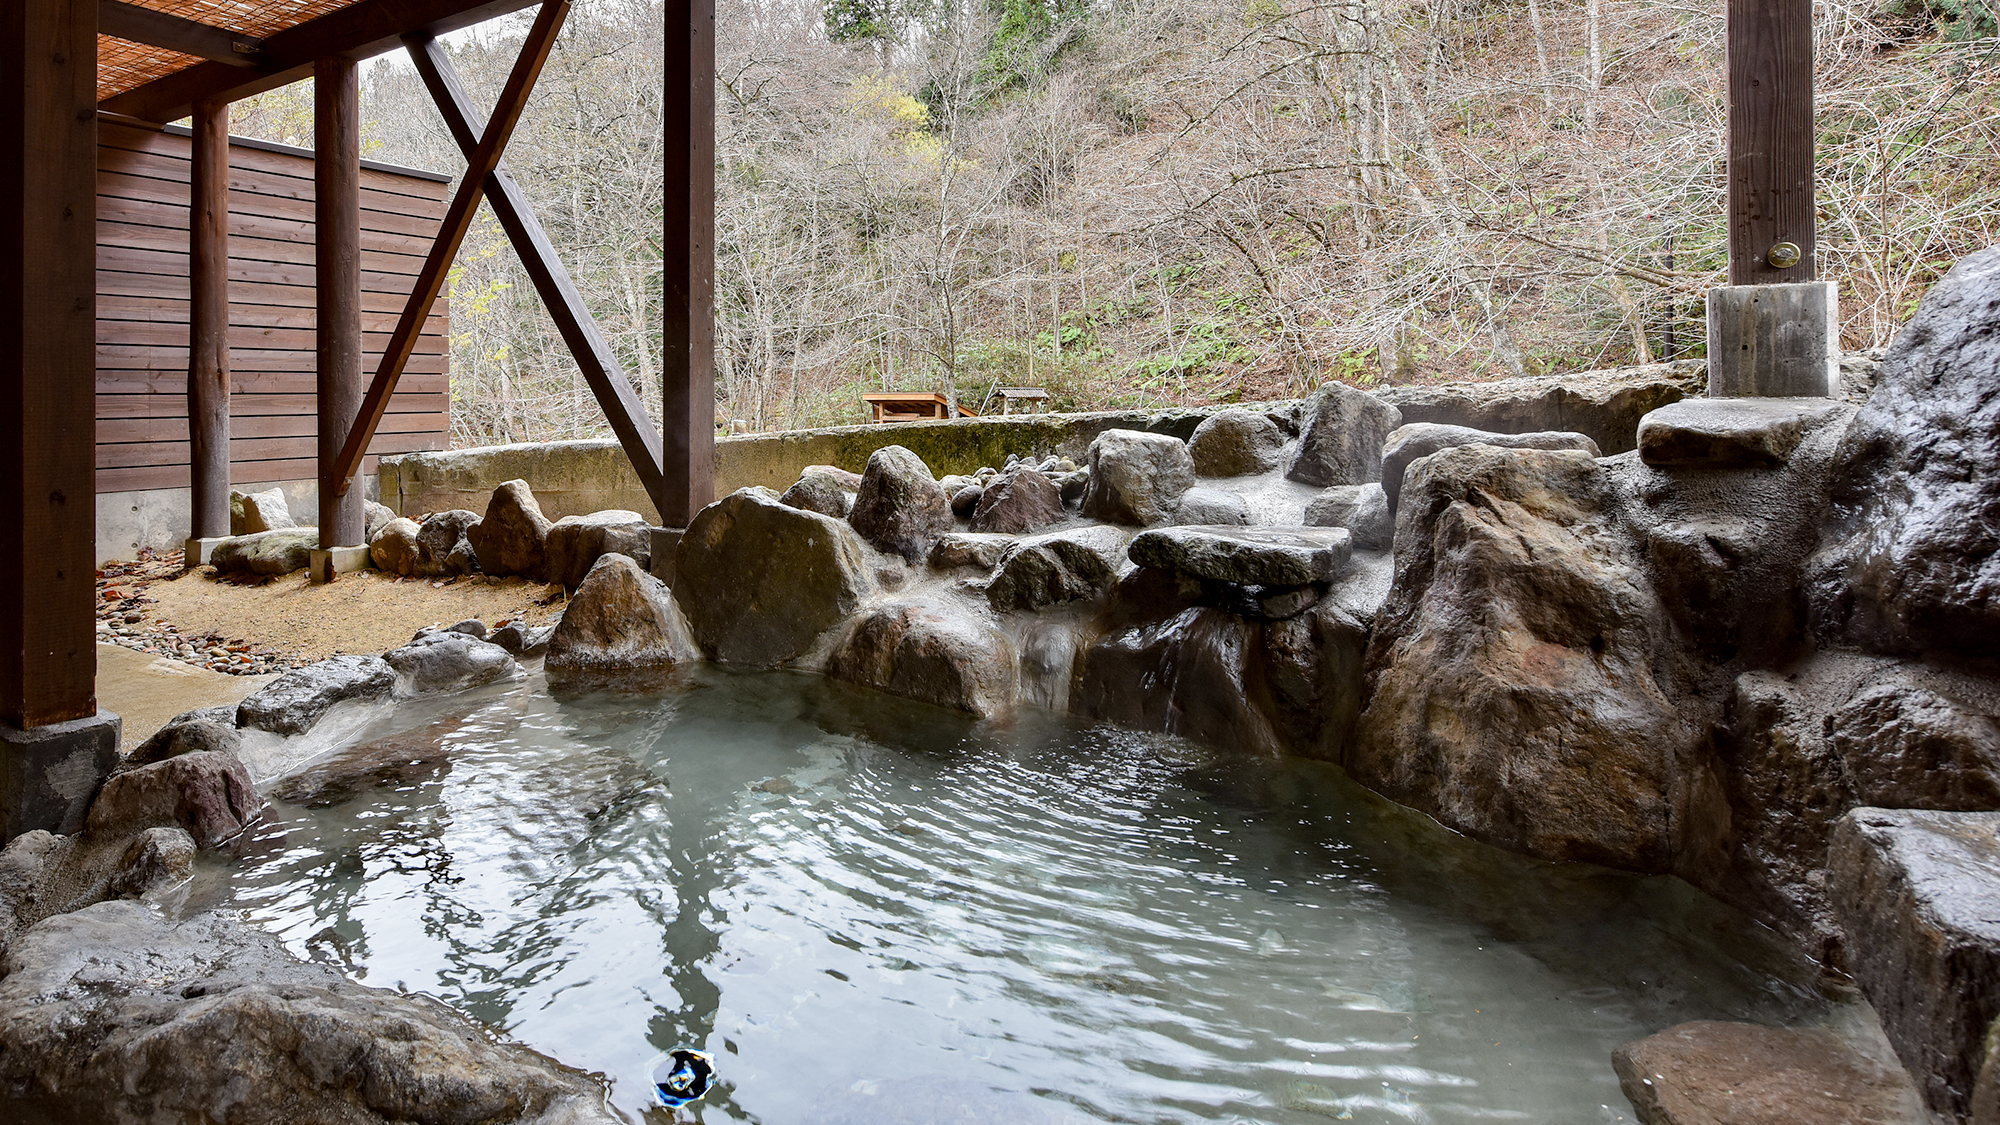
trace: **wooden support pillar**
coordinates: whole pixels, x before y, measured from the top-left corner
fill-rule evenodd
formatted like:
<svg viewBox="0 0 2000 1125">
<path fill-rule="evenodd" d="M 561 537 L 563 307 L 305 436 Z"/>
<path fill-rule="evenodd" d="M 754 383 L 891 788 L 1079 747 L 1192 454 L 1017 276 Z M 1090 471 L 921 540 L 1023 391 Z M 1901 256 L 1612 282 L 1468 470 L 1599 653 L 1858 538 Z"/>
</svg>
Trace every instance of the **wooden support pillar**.
<svg viewBox="0 0 2000 1125">
<path fill-rule="evenodd" d="M 357 416 L 363 394 L 360 277 L 360 122 L 357 66 L 351 59 L 327 58 L 315 63 L 315 124 L 318 464 L 320 546 L 325 549 L 363 545 L 365 528 L 362 490 L 342 494 L 336 470 L 337 459 Z"/>
<path fill-rule="evenodd" d="M 95 406 L 96 0 L 8 0 L 0 5 L 0 213 L 0 841 L 36 827 L 75 832 L 97 783 L 117 761 L 118 719 L 97 710 L 95 695 Z"/>
<path fill-rule="evenodd" d="M 667 0 L 663 143 L 665 167 L 663 261 L 664 272 L 663 469 L 668 486 L 661 516 L 666 526 L 685 528 L 698 510 L 714 499 L 714 346 L 713 342 L 714 214 L 714 0 Z"/>
<path fill-rule="evenodd" d="M 193 118 L 190 206 L 190 361 L 187 386 L 191 482 L 191 539 L 214 538 L 229 535 L 230 460 L 229 253 L 229 108 L 227 103 L 200 103 Z"/>
<path fill-rule="evenodd" d="M 1811 0 L 1726 0 L 1728 121 L 1727 176 L 1730 284 L 1736 286 L 1813 281 L 1816 276 L 1815 243 L 1813 40 Z M 1797 257 L 1771 251 L 1786 244 L 1796 249 Z"/>
</svg>

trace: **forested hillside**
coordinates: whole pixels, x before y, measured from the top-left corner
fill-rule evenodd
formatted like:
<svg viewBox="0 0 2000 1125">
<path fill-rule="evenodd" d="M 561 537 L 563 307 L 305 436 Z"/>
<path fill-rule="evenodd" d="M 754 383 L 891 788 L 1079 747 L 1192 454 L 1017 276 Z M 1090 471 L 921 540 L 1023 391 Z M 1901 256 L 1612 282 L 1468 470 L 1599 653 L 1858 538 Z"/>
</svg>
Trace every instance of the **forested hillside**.
<svg viewBox="0 0 2000 1125">
<path fill-rule="evenodd" d="M 996 382 L 1046 385 L 1065 409 L 1295 396 L 1320 382 L 1457 380 L 1570 370 L 1702 354 L 1702 292 L 1724 278 L 1721 3 L 1617 0 L 718 0 L 717 421 L 762 430 L 862 420 L 859 393 L 874 389 L 951 391 L 976 408 Z M 2000 52 L 1991 0 L 1873 0 L 1817 4 L 1820 276 L 1839 282 L 1847 347 L 1880 345 L 1953 259 L 2000 240 Z M 508 157 L 635 379 L 658 402 L 662 16 L 657 0 L 580 0 Z M 455 430 L 461 445 L 603 433 L 587 393 L 492 218 L 483 215 L 453 275 Z M 391 57 L 366 71 L 369 156 L 452 172 L 463 164 L 408 64 Z M 488 104 L 505 79 L 523 23 L 503 23 L 452 51 L 475 96 Z M 237 131 L 307 143 L 309 87 L 290 87 L 238 108 Z"/>
</svg>

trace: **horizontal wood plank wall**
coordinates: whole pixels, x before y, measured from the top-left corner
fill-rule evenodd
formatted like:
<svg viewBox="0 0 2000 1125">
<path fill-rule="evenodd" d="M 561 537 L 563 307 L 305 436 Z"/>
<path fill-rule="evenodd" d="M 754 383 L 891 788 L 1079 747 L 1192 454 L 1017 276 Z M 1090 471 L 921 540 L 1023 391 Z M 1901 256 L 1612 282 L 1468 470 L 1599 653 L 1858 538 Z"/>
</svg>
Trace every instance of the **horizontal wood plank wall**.
<svg viewBox="0 0 2000 1125">
<path fill-rule="evenodd" d="M 191 141 L 185 136 L 99 121 L 96 467 L 98 492 L 187 487 L 188 203 Z M 308 479 L 315 477 L 314 184 L 310 158 L 237 145 L 230 149 L 232 484 Z M 362 173 L 365 372 L 371 376 L 446 209 L 448 183 L 365 168 Z M 449 437 L 448 303 L 439 300 L 370 450 L 374 454 L 445 448 Z M 376 471 L 372 455 L 362 471 Z"/>
</svg>

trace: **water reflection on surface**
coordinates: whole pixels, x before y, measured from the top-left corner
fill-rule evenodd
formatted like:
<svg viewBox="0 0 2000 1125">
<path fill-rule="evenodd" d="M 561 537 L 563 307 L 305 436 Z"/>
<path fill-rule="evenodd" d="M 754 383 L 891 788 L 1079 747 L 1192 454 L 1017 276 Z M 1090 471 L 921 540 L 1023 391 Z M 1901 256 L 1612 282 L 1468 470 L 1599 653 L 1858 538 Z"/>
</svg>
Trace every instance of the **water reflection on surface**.
<svg viewBox="0 0 2000 1125">
<path fill-rule="evenodd" d="M 612 1076 L 619 1105 L 636 1114 L 645 1103 L 647 1065 L 663 1050 L 689 1044 L 716 1053 L 720 1080 L 698 1119 L 791 1123 L 972 1121 L 1599 1122 L 1630 1118 L 1607 1059 L 1613 1045 L 1689 1018 L 1800 1019 L 1817 1003 L 1742 958 L 1756 936 L 1680 883 L 1521 860 L 1469 843 L 1360 791 L 1324 766 L 1237 761 L 1154 736 L 1083 728 L 1046 714 L 997 730 L 805 676 L 703 673 L 669 696 L 551 699 L 538 681 L 439 731 L 450 765 L 380 773 L 382 788 L 283 805 L 221 891 L 307 956 L 336 961 L 369 984 L 429 992 L 567 1062 Z"/>
</svg>

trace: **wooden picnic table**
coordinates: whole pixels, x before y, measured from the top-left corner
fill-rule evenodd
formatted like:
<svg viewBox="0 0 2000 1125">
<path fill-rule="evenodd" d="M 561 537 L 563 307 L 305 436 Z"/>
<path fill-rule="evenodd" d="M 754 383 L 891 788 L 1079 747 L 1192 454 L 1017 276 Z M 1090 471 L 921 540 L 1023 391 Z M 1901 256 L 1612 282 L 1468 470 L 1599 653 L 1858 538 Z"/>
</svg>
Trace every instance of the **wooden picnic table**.
<svg viewBox="0 0 2000 1125">
<path fill-rule="evenodd" d="M 876 392 L 863 394 L 862 398 L 873 410 L 873 423 L 950 418 L 950 402 L 945 394 L 933 392 Z M 977 412 L 961 404 L 958 408 L 959 416 L 978 417 Z"/>
</svg>

